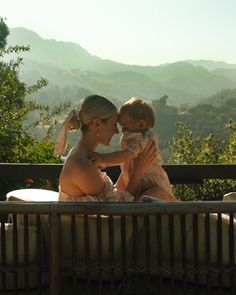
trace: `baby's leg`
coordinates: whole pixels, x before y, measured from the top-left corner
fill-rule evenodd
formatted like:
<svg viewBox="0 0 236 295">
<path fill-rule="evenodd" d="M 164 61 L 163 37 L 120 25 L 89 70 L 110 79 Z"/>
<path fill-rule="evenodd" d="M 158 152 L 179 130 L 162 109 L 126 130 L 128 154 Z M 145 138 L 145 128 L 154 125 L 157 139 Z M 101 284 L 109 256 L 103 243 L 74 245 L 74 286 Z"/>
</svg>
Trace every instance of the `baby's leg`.
<svg viewBox="0 0 236 295">
<path fill-rule="evenodd" d="M 148 189 L 141 193 L 139 198 L 145 195 L 148 195 L 156 198 L 161 201 L 172 202 L 176 202 L 178 201 L 172 193 L 165 191 L 158 186 L 157 185 Z"/>
</svg>

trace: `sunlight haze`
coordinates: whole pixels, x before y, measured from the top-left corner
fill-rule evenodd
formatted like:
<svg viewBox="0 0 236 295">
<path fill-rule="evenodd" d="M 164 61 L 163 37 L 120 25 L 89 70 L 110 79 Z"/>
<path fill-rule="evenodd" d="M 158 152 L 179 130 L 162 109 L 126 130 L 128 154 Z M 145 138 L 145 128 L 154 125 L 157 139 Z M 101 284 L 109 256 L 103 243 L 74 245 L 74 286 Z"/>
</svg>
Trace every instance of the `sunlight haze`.
<svg viewBox="0 0 236 295">
<path fill-rule="evenodd" d="M 236 63 L 236 40 L 235 36 L 236 26 L 236 0 L 168 0 L 164 1 L 156 0 L 121 0 L 117 1 L 109 0 L 69 0 L 65 1 L 47 0 L 36 1 L 28 0 L 15 1 L 9 0 L 1 2 L 1 17 L 6 18 L 6 22 L 9 27 L 24 27 L 37 33 L 43 38 L 77 43 L 89 52 L 102 58 L 129 64 L 148 65 L 156 65 L 189 59 L 209 59 L 217 61 L 224 61 L 230 63 Z"/>
</svg>

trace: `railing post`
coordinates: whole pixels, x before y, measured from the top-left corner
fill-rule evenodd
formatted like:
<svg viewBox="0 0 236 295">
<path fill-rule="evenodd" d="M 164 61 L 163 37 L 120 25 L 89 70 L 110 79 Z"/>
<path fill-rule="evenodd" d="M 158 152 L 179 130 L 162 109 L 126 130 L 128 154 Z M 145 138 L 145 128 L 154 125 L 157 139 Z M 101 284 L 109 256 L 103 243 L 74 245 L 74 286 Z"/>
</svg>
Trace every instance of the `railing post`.
<svg viewBox="0 0 236 295">
<path fill-rule="evenodd" d="M 57 213 L 57 207 L 58 207 L 57 203 L 53 202 L 50 207 L 49 214 L 49 285 L 50 295 L 58 295 L 59 293 L 59 220 L 60 222 L 59 217 Z"/>
</svg>

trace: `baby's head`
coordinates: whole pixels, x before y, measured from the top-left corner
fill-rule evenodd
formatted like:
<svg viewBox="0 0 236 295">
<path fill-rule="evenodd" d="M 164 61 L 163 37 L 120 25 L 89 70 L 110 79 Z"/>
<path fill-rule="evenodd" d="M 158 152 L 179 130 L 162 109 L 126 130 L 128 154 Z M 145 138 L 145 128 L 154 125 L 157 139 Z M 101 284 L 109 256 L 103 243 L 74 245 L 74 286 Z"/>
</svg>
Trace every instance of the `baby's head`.
<svg viewBox="0 0 236 295">
<path fill-rule="evenodd" d="M 122 131 L 135 132 L 142 132 L 146 131 L 154 126 L 155 120 L 155 113 L 153 108 L 150 103 L 144 100 L 137 97 L 132 97 L 131 99 L 126 102 L 120 107 L 119 112 L 119 123 L 122 128 Z"/>
</svg>

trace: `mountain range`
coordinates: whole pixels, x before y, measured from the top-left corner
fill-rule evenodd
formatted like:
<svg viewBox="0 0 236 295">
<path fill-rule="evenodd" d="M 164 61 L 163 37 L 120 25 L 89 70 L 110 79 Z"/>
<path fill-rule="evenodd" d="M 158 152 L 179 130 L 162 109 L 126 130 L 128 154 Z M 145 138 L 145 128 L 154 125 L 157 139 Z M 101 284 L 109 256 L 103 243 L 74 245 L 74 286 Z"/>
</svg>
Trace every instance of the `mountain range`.
<svg viewBox="0 0 236 295">
<path fill-rule="evenodd" d="M 34 32 L 21 27 L 10 29 L 10 34 L 8 40 L 8 45 L 30 45 L 30 51 L 22 54 L 24 58 L 24 64 L 21 68 L 22 79 L 29 83 L 35 82 L 38 78 L 43 77 L 49 81 L 49 87 L 57 87 L 62 90 L 69 87 L 76 89 L 76 94 L 71 100 L 78 100 L 80 96 L 80 91 L 90 93 L 98 93 L 115 98 L 122 102 L 133 96 L 139 96 L 151 100 L 160 98 L 164 95 L 168 95 L 168 103 L 174 105 L 186 104 L 193 105 L 216 93 L 225 89 L 236 88 L 236 65 L 219 61 L 203 60 L 188 60 L 156 66 L 143 66 L 123 64 L 109 60 L 106 60 L 91 54 L 76 43 L 44 39 Z"/>
</svg>

